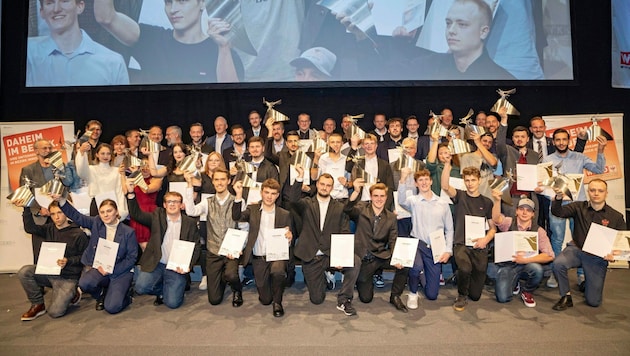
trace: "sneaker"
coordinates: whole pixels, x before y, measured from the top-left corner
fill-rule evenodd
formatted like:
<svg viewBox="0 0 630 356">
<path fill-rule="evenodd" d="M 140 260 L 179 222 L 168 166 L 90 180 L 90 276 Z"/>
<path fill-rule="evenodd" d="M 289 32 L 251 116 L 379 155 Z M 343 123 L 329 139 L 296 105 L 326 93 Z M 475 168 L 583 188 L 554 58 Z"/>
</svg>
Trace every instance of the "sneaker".
<svg viewBox="0 0 630 356">
<path fill-rule="evenodd" d="M 441 286 L 445 286 L 446 282 L 444 278 L 442 272 L 440 275 L 439 285 Z"/>
<path fill-rule="evenodd" d="M 244 277 L 242 281 L 242 285 L 245 286 L 252 284 L 254 281 L 253 279 L 248 277 Z"/>
<path fill-rule="evenodd" d="M 77 286 L 75 294 L 73 298 L 70 303 L 70 305 L 75 306 L 79 305 L 80 302 L 82 298 L 82 291 L 79 286 L 78 288 Z"/>
<path fill-rule="evenodd" d="M 327 289 L 330 290 L 334 290 L 336 286 L 336 283 L 335 274 L 331 272 L 327 271 L 325 271 L 326 285 Z"/>
<path fill-rule="evenodd" d="M 418 301 L 419 297 L 417 293 L 409 293 L 408 295 L 407 306 L 408 308 L 413 310 L 418 308 Z"/>
<path fill-rule="evenodd" d="M 373 277 L 373 281 L 376 287 L 379 288 L 383 288 L 385 285 L 385 283 L 383 279 L 382 275 L 374 275 Z"/>
<path fill-rule="evenodd" d="M 198 289 L 203 291 L 207 290 L 207 276 L 203 276 L 199 284 Z"/>
<path fill-rule="evenodd" d="M 464 311 L 467 304 L 467 300 L 466 296 L 461 296 L 461 295 L 457 297 L 453 305 L 453 308 L 457 311 Z"/>
<path fill-rule="evenodd" d="M 29 321 L 33 320 L 46 313 L 45 305 L 43 303 L 41 304 L 32 305 L 30 309 L 25 313 L 21 316 L 21 320 L 24 321 Z"/>
<path fill-rule="evenodd" d="M 520 281 L 519 283 L 518 281 L 513 289 L 512 294 L 514 295 L 518 295 L 521 291 Z"/>
<path fill-rule="evenodd" d="M 532 308 L 536 306 L 536 303 L 532 294 L 532 293 L 524 291 L 521 294 L 521 298 L 526 306 Z"/>
<path fill-rule="evenodd" d="M 546 286 L 549 288 L 557 288 L 558 286 L 558 284 L 556 280 L 554 275 L 552 274 L 549 278 L 546 283 Z"/>
<path fill-rule="evenodd" d="M 357 314 L 351 303 L 351 300 L 348 300 L 343 303 L 338 303 L 337 308 L 339 310 L 343 312 L 347 316 L 352 316 Z"/>
</svg>

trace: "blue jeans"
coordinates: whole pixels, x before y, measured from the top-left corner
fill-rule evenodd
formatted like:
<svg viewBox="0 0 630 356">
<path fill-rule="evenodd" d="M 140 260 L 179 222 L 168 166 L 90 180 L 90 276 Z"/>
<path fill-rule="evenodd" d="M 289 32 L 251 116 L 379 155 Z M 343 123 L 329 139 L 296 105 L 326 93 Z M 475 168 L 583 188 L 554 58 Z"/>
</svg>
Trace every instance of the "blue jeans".
<svg viewBox="0 0 630 356">
<path fill-rule="evenodd" d="M 436 300 L 439 292 L 440 275 L 442 264 L 440 263 L 434 264 L 432 253 L 432 251 L 423 241 L 419 241 L 416 256 L 414 261 L 414 265 L 409 272 L 409 291 L 416 294 L 418 290 L 418 285 L 421 281 L 424 288 L 425 297 L 429 300 Z M 424 278 L 421 277 L 423 273 Z"/>
<path fill-rule="evenodd" d="M 558 282 L 560 296 L 565 296 L 570 290 L 568 276 L 568 270 L 572 268 L 582 267 L 586 278 L 585 283 L 585 298 L 588 305 L 596 307 L 602 304 L 602 295 L 608 264 L 609 262 L 600 257 L 584 252 L 580 249 L 571 241 L 567 246 L 555 260 L 553 270 L 555 277 Z"/>
<path fill-rule="evenodd" d="M 498 269 L 496 277 L 495 292 L 496 299 L 499 303 L 503 303 L 511 301 L 513 296 L 512 292 L 517 282 L 521 279 L 526 279 L 525 283 L 521 285 L 522 290 L 530 293 L 537 289 L 543 277 L 544 267 L 538 263 L 518 264 L 511 262 L 498 264 Z"/>
<path fill-rule="evenodd" d="M 35 274 L 36 265 L 25 265 L 18 272 L 18 277 L 29 300 L 33 305 L 44 303 L 43 287 L 48 287 L 52 288 L 52 303 L 47 309 L 48 316 L 55 318 L 65 315 L 69 305 L 76 292 L 77 280 L 71 279 L 66 279 L 59 276 L 39 275 Z"/>
<path fill-rule="evenodd" d="M 141 270 L 138 277 L 135 285 L 135 289 L 138 294 L 149 294 L 163 297 L 164 304 L 171 309 L 175 309 L 179 307 L 183 304 L 186 281 L 186 276 L 171 270 L 166 270 L 166 264 L 159 263 L 152 272 L 146 272 Z"/>
<path fill-rule="evenodd" d="M 99 299 L 102 295 L 104 288 L 107 288 L 104 303 L 104 309 L 111 314 L 115 314 L 121 311 L 131 303 L 131 298 L 128 293 L 133 279 L 133 272 L 126 272 L 114 277 L 110 275 L 103 276 L 97 269 L 91 268 L 83 273 L 79 280 L 79 286 L 83 292 L 91 294 L 95 299 Z"/>
</svg>

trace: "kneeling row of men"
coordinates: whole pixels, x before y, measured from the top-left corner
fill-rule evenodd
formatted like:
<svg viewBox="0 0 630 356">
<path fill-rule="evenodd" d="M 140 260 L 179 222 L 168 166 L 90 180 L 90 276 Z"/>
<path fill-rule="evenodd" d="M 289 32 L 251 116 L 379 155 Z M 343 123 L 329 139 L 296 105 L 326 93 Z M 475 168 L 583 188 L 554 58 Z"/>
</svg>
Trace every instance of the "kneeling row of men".
<svg viewBox="0 0 630 356">
<path fill-rule="evenodd" d="M 243 207 L 243 182 L 233 183 L 234 196 L 229 192 L 230 176 L 228 171 L 218 168 L 211 177 L 217 194 L 194 205 L 191 178 L 187 176 L 188 188 L 185 197 L 176 192 L 166 192 L 163 206 L 150 213 L 140 210 L 133 193 L 126 195 L 131 218 L 151 228 L 151 238 L 138 262 L 140 269 L 135 285 L 136 293 L 156 295 L 155 305 L 165 304 L 172 309 L 183 304 L 186 276 L 200 252 L 199 234 L 194 216 L 207 216 L 207 250 L 206 264 L 209 302 L 214 305 L 221 303 L 228 283 L 232 291 L 232 306 L 239 307 L 243 304 L 242 287 L 238 272 L 238 264 L 252 264 L 260 302 L 264 305 L 272 304 L 274 317 L 285 315 L 282 304 L 288 261 L 266 261 L 266 242 L 272 229 L 284 228 L 288 245 L 293 241 L 291 213 L 275 205 L 281 188 L 275 179 L 268 179 L 260 185 L 261 201 Z M 450 162 L 446 162 L 442 177 L 442 187 L 452 199 L 455 207 L 455 225 L 449 205 L 431 191 L 432 179 L 428 170 L 413 172 L 407 168 L 402 170 L 399 192 L 399 204 L 412 213 L 412 237 L 420 240 L 412 269 L 397 263 L 389 302 L 403 313 L 418 307 L 418 286 L 422 284 L 427 299 L 434 300 L 438 295 L 441 264 L 454 257 L 458 268 L 456 272 L 458 295 L 453 306 L 456 311 L 464 311 L 468 299 L 479 300 L 483 289 L 488 261 L 488 245 L 496 233 L 495 222 L 501 230 L 530 230 L 538 232 L 539 254 L 529 258 L 514 256 L 513 262 L 501 264 L 497 276 L 496 297 L 499 302 L 509 302 L 521 278 L 527 280 L 520 289 L 525 306 L 536 306 L 532 293 L 543 279 L 543 267 L 555 259 L 544 229 L 536 226 L 533 218 L 534 202 L 525 198 L 519 201 L 515 218 L 505 217 L 500 213 L 501 193 L 496 191 L 494 202 L 479 194 L 479 170 L 470 166 L 461 172 L 467 189 L 459 192 L 449 185 Z M 325 173 L 316 182 L 317 193 L 312 197 L 300 197 L 304 170 L 298 164 L 296 181 L 290 188 L 292 210 L 301 216 L 299 236 L 292 250 L 302 262 L 302 269 L 311 303 L 322 304 L 326 293 L 326 271 L 337 270 L 345 274 L 337 298 L 337 308 L 349 316 L 357 314 L 352 304 L 355 284 L 361 302 L 369 303 L 374 296 L 373 273 L 380 268 L 389 266 L 398 234 L 396 215 L 385 208 L 388 187 L 380 182 L 369 186 L 370 201 L 360 202 L 362 189 L 368 189 L 362 178 L 353 180 L 354 191 L 347 201 L 331 199 L 330 195 L 335 178 Z M 54 201 L 49 208 L 53 223 L 37 226 L 28 210 L 23 214 L 25 231 L 44 235 L 48 241 L 65 242 L 67 246 L 64 258 L 57 261 L 62 270 L 59 276 L 35 275 L 35 265 L 25 266 L 17 273 L 32 305 L 21 320 L 32 320 L 46 313 L 42 287 L 53 287 L 52 306 L 47 310 L 52 317 L 63 316 L 70 305 L 79 303 L 83 292 L 90 293 L 97 301 L 95 309 L 117 314 L 131 303 L 133 271 L 139 253 L 134 229 L 120 222 L 115 201 L 105 200 L 99 205 L 99 217 L 83 216 L 60 196 L 53 196 Z M 560 284 L 561 299 L 553 308 L 561 311 L 572 305 L 567 274 L 568 268 L 583 266 L 586 276 L 586 303 L 592 306 L 600 305 L 607 263 L 613 260 L 612 254 L 603 259 L 581 251 L 591 221 L 621 230 L 625 229 L 624 217 L 606 204 L 607 184 L 601 180 L 593 180 L 588 189 L 590 201 L 561 205 L 561 194 L 553 204 L 553 214 L 583 221 L 576 230 L 573 240 L 555 261 L 552 270 Z M 349 218 L 355 222 L 354 267 L 330 266 L 331 234 L 350 233 Z M 249 223 L 248 237 L 240 256 L 220 256 L 219 249 L 228 229 L 236 227 L 238 222 Z M 119 246 L 113 272 L 108 274 L 103 268 L 82 267 L 93 265 L 98 241 L 102 238 L 117 242 Z M 166 269 L 174 240 L 194 241 L 195 247 L 189 268 Z M 466 244 L 466 216 L 482 217 L 487 220 L 486 235 Z M 446 249 L 441 256 L 433 257 L 430 234 L 438 230 L 443 232 Z M 415 184 L 419 194 L 405 196 L 405 184 Z M 408 279 L 410 293 L 406 304 L 400 299 Z M 91 230 L 90 240 L 76 224 Z M 133 192 L 133 183 L 127 181 L 128 192 Z"/>
</svg>

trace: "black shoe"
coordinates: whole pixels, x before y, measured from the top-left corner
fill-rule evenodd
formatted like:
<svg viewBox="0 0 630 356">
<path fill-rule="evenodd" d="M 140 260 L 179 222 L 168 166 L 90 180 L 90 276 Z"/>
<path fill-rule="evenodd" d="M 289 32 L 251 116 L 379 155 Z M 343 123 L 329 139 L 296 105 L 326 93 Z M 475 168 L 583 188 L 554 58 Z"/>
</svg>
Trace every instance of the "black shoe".
<svg viewBox="0 0 630 356">
<path fill-rule="evenodd" d="M 408 309 L 402 301 L 400 297 L 401 296 L 393 296 L 391 297 L 390 298 L 390 304 L 394 305 L 396 308 L 398 310 L 404 313 L 408 313 Z"/>
<path fill-rule="evenodd" d="M 284 311 L 283 307 L 281 303 L 273 303 L 273 313 L 274 317 L 281 317 L 284 315 Z"/>
<path fill-rule="evenodd" d="M 163 297 L 164 296 L 157 296 L 154 302 L 153 303 L 154 306 L 159 306 L 164 304 Z"/>
<path fill-rule="evenodd" d="M 254 281 L 253 279 L 248 277 L 244 277 L 242 281 L 242 285 L 245 286 L 252 284 Z"/>
<path fill-rule="evenodd" d="M 234 307 L 238 307 L 242 306 L 243 302 L 242 293 L 241 291 L 235 291 L 233 294 L 232 306 Z"/>
<path fill-rule="evenodd" d="M 104 308 L 104 296 L 101 296 L 97 301 L 95 307 L 96 310 L 99 311 L 103 310 Z"/>
<path fill-rule="evenodd" d="M 572 299 L 571 295 L 565 295 L 551 308 L 554 310 L 559 311 L 563 311 L 570 307 L 573 307 Z"/>
<path fill-rule="evenodd" d="M 585 291 L 585 281 L 582 281 L 581 284 L 580 282 L 578 287 L 580 292 L 584 293 Z"/>
</svg>

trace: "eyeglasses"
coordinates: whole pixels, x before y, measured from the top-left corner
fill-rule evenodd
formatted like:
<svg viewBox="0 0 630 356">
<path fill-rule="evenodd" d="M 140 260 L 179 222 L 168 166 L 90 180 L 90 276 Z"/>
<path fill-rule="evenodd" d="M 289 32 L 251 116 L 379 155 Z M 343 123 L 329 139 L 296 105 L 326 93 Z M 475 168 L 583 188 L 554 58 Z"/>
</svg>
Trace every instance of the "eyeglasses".
<svg viewBox="0 0 630 356">
<path fill-rule="evenodd" d="M 167 204 L 180 204 L 183 202 L 179 200 L 165 200 L 164 202 Z"/>
</svg>

